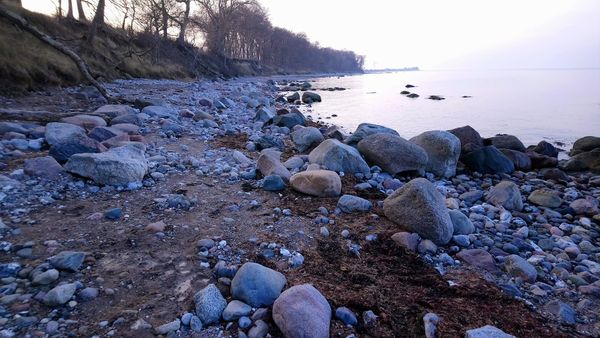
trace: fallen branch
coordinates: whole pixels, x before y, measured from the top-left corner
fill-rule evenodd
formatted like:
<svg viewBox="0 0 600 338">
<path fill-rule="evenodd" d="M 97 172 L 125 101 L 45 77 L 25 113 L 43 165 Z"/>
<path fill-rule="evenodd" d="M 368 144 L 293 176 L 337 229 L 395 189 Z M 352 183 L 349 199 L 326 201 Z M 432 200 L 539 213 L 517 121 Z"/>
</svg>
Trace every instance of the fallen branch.
<svg viewBox="0 0 600 338">
<path fill-rule="evenodd" d="M 111 102 L 111 98 L 104 87 L 91 76 L 87 65 L 83 59 L 69 48 L 41 31 L 31 24 L 24 18 L 3 6 L 0 4 L 0 16 L 4 17 L 22 29 L 30 33 L 38 39 L 54 48 L 67 56 L 74 61 L 84 78 L 99 91 L 104 98 Z"/>
<path fill-rule="evenodd" d="M 109 120 L 113 117 L 107 114 L 97 113 L 91 112 L 93 113 L 71 112 L 60 113 L 45 111 L 35 111 L 12 109 L 4 109 L 0 108 L 0 121 L 9 121 L 13 120 L 18 121 L 37 122 L 46 123 L 54 122 L 58 121 L 63 118 L 83 114 L 97 116 L 104 118 L 105 120 Z"/>
</svg>

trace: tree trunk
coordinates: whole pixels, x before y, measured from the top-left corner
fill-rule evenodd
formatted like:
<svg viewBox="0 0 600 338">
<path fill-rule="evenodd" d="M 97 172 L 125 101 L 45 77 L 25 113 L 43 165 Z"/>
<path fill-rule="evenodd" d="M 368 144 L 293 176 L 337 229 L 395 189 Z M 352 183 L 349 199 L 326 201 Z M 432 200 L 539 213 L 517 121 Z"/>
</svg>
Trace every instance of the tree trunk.
<svg viewBox="0 0 600 338">
<path fill-rule="evenodd" d="M 24 18 L 0 5 L 0 17 L 1 15 L 20 28 L 28 32 L 43 42 L 49 45 L 70 58 L 77 66 L 83 77 L 95 87 L 101 94 L 105 98 L 111 102 L 111 98 L 104 87 L 93 78 L 90 73 L 87 65 L 83 59 L 69 48 L 42 32 L 32 25 Z"/>
<path fill-rule="evenodd" d="M 77 7 L 78 11 L 78 17 L 79 21 L 86 22 L 87 22 L 87 19 L 85 13 L 83 9 L 82 0 L 76 0 Z"/>
<path fill-rule="evenodd" d="M 72 0 L 67 0 L 68 2 L 68 6 L 67 19 L 70 19 L 74 20 L 74 13 L 73 11 Z"/>
<path fill-rule="evenodd" d="M 191 4 L 191 0 L 186 0 L 185 3 L 185 10 L 184 15 L 180 28 L 179 36 L 177 41 L 179 46 L 183 46 L 185 43 L 185 39 L 186 31 L 189 21 L 190 10 Z"/>
<path fill-rule="evenodd" d="M 58 11 L 57 15 L 60 21 L 61 18 L 62 20 L 62 0 L 58 0 Z"/>
<path fill-rule="evenodd" d="M 88 43 L 91 47 L 96 34 L 99 27 L 100 26 L 104 24 L 105 1 L 106 0 L 99 0 L 94 18 L 90 27 L 90 31 L 88 37 Z"/>
<path fill-rule="evenodd" d="M 162 20 L 162 24 L 163 38 L 166 39 L 168 38 L 168 22 L 169 18 L 165 2 L 162 0 L 161 3 L 162 9 L 161 7 Z"/>
</svg>

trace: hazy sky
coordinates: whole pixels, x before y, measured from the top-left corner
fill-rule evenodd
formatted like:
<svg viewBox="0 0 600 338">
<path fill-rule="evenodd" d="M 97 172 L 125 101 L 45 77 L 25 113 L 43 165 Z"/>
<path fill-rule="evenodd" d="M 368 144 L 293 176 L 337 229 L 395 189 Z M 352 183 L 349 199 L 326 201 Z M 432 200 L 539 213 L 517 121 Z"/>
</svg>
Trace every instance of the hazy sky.
<svg viewBox="0 0 600 338">
<path fill-rule="evenodd" d="M 600 0 L 362 0 L 259 0 L 268 11 L 273 24 L 297 32 L 304 32 L 313 41 L 317 41 L 323 46 L 352 50 L 367 57 L 367 68 L 418 66 L 425 69 L 482 68 L 577 68 L 600 67 Z M 25 7 L 47 11 L 54 6 L 50 0 L 23 0 Z"/>
</svg>

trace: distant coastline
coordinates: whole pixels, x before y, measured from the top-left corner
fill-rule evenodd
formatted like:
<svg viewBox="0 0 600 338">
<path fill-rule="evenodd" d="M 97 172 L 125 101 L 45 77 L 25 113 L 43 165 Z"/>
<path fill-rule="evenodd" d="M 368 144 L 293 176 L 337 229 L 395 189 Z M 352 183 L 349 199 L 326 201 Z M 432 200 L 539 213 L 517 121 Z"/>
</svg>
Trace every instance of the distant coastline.
<svg viewBox="0 0 600 338">
<path fill-rule="evenodd" d="M 372 69 L 364 70 L 365 75 L 366 74 L 370 74 L 389 73 L 395 72 L 414 71 L 420 71 L 419 67 L 407 67 L 403 68 L 392 68 L 376 69 Z"/>
</svg>

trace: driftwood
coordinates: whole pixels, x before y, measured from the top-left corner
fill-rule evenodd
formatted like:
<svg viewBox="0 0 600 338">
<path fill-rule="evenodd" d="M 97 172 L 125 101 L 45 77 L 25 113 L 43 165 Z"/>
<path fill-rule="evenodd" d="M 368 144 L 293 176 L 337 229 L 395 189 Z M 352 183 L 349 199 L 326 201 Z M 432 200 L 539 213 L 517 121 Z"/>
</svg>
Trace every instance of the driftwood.
<svg viewBox="0 0 600 338">
<path fill-rule="evenodd" d="M 66 46 L 55 40 L 32 25 L 24 18 L 3 6 L 0 4 L 0 16 L 4 17 L 17 26 L 30 33 L 41 41 L 49 45 L 70 58 L 77 66 L 83 77 L 100 92 L 102 96 L 110 102 L 111 98 L 104 87 L 91 76 L 87 65 L 83 59 L 69 48 Z"/>
<path fill-rule="evenodd" d="M 35 111 L 12 109 L 4 109 L 0 108 L 0 121 L 21 121 L 47 123 L 54 122 L 58 121 L 63 118 L 83 114 L 97 116 L 101 117 L 106 120 L 110 120 L 113 116 L 109 114 L 90 112 L 92 113 L 74 112 L 70 112 L 60 113 L 45 111 Z"/>
</svg>

